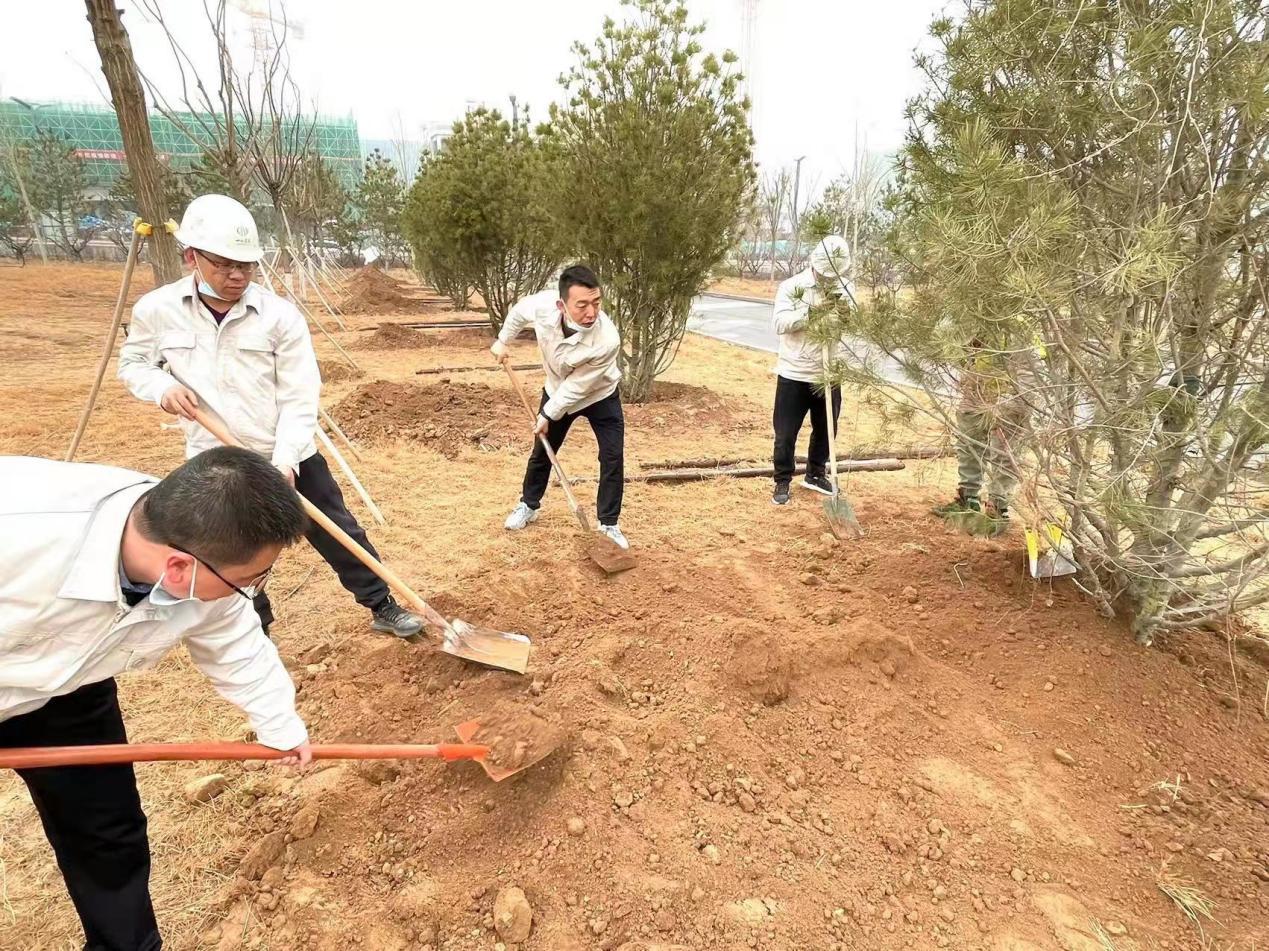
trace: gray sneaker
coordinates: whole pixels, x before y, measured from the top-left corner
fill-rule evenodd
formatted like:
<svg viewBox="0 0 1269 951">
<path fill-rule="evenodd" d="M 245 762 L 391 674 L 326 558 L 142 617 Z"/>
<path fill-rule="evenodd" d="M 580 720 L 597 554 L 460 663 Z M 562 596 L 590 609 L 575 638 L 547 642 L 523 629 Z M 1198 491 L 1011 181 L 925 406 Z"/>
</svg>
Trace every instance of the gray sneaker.
<svg viewBox="0 0 1269 951">
<path fill-rule="evenodd" d="M 539 516 L 538 510 L 530 508 L 527 504 L 520 502 L 507 518 L 504 524 L 505 529 L 512 531 L 518 531 L 523 529 L 532 522 L 537 520 Z"/>
<path fill-rule="evenodd" d="M 379 632 L 392 634 L 401 638 L 408 638 L 417 634 L 422 630 L 423 623 L 420 618 L 402 607 L 390 597 L 373 613 L 372 629 Z"/>
</svg>

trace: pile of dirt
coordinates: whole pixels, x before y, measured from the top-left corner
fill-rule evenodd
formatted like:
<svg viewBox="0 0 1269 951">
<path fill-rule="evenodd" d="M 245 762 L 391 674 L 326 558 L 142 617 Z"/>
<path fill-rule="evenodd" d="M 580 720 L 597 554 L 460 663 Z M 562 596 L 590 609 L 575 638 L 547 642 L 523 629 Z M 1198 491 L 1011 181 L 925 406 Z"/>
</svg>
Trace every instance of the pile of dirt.
<svg viewBox="0 0 1269 951">
<path fill-rule="evenodd" d="M 365 334 L 352 345 L 355 350 L 380 350 L 421 349 L 429 344 L 429 338 L 417 330 L 392 323 L 381 323 L 373 333 Z"/>
<path fill-rule="evenodd" d="M 667 426 L 696 426 L 706 423 L 712 428 L 719 428 L 725 431 L 746 431 L 767 425 L 764 415 L 755 415 L 752 407 L 744 407 L 706 387 L 683 383 L 659 381 L 654 384 L 650 398 L 642 403 L 627 403 L 624 408 L 627 417 L 634 424 L 646 423 L 659 428 Z"/>
<path fill-rule="evenodd" d="M 406 294 L 407 287 L 377 267 L 369 266 L 360 269 L 348 280 L 346 297 L 338 305 L 345 314 L 368 314 L 421 311 L 426 303 Z"/>
<path fill-rule="evenodd" d="M 321 378 L 324 383 L 333 383 L 358 379 L 364 376 L 364 370 L 352 367 L 344 360 L 326 360 L 318 359 L 318 365 Z"/>
<path fill-rule="evenodd" d="M 335 415 L 345 422 L 345 429 L 352 438 L 372 443 L 405 440 L 416 441 L 454 459 L 463 448 L 490 450 L 527 442 L 527 416 L 510 389 L 469 383 L 441 382 L 430 385 L 418 385 L 378 380 L 361 386 L 335 406 Z"/>
</svg>

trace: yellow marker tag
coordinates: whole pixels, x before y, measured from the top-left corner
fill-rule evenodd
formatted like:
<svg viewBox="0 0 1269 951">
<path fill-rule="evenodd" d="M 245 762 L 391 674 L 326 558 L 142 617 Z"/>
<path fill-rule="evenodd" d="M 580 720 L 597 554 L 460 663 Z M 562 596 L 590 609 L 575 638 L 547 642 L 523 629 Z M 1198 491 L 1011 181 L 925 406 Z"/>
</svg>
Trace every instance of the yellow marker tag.
<svg viewBox="0 0 1269 951">
<path fill-rule="evenodd" d="M 1029 565 L 1030 571 L 1033 577 L 1038 573 L 1038 535 L 1032 528 L 1025 528 L 1024 533 Z"/>
</svg>

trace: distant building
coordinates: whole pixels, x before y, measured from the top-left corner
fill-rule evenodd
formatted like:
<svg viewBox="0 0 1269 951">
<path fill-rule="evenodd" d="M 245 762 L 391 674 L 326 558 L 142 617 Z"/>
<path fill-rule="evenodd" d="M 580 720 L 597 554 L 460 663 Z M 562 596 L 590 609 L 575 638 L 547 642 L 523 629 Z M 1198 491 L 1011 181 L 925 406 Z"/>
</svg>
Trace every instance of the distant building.
<svg viewBox="0 0 1269 951">
<path fill-rule="evenodd" d="M 19 143 L 45 130 L 52 131 L 68 141 L 85 164 L 92 197 L 103 198 L 124 168 L 126 157 L 116 114 L 111 107 L 57 102 L 31 102 L 9 99 L 0 102 L 0 128 L 13 140 Z M 201 150 L 191 138 L 211 144 L 213 138 L 204 131 L 204 126 L 212 124 L 212 118 L 189 113 L 177 114 L 178 123 L 156 113 L 150 113 L 150 125 L 155 148 L 162 161 L 179 172 L 188 169 L 201 158 Z M 352 188 L 361 177 L 362 155 L 357 125 L 355 119 L 318 116 L 315 129 L 314 143 L 320 156 L 329 163 L 344 184 Z"/>
</svg>

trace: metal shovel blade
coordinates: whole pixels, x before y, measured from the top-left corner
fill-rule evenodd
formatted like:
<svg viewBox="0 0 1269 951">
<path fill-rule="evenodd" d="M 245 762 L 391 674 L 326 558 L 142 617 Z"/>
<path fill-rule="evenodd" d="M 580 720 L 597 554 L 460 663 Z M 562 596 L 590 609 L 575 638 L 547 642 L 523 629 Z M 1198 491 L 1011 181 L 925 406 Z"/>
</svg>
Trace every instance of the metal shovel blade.
<svg viewBox="0 0 1269 951">
<path fill-rule="evenodd" d="M 823 504 L 830 528 L 835 537 L 841 540 L 856 540 L 864 536 L 864 532 L 854 512 L 853 507 L 845 495 L 840 493 L 825 499 Z"/>
<path fill-rule="evenodd" d="M 491 628 L 477 627 L 459 619 L 452 619 L 443 630 L 441 650 L 452 655 L 484 665 L 523 674 L 527 668 L 532 646 L 528 637 L 522 634 L 497 631 Z"/>
<path fill-rule="evenodd" d="M 592 527 L 588 516 L 585 507 L 578 505 L 573 508 L 573 514 L 582 530 L 586 532 L 592 531 Z"/>
<path fill-rule="evenodd" d="M 553 741 L 524 748 L 520 743 L 514 743 L 509 751 L 491 747 L 489 753 L 477 760 L 488 776 L 495 782 L 499 782 L 532 766 L 549 756 L 558 746 L 558 742 Z M 482 726 L 479 720 L 472 720 L 456 725 L 455 731 L 462 743 L 470 744 L 476 742 L 473 738 L 480 734 Z"/>
<path fill-rule="evenodd" d="M 587 556 L 594 562 L 607 574 L 615 574 L 635 567 L 636 563 L 634 556 L 629 550 L 622 548 L 607 537 L 600 535 L 586 545 Z"/>
</svg>

